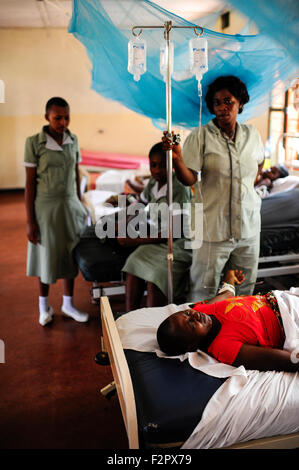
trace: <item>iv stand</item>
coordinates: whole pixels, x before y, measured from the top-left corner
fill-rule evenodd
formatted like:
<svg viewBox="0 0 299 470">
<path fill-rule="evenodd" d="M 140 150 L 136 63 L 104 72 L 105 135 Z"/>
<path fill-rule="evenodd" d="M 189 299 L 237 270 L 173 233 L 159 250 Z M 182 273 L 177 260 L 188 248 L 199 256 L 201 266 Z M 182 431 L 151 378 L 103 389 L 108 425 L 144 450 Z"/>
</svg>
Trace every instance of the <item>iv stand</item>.
<svg viewBox="0 0 299 470">
<path fill-rule="evenodd" d="M 173 212 L 172 203 L 173 199 L 172 176 L 173 169 L 172 158 L 172 150 L 167 150 L 167 192 L 168 214 L 168 253 L 167 257 L 168 263 L 168 302 L 169 304 L 173 302 Z M 172 105 L 171 96 L 171 85 L 170 62 L 170 38 L 171 22 L 166 22 L 164 26 L 165 29 L 164 34 L 166 42 L 167 73 L 166 80 L 166 120 L 168 137 L 172 138 L 172 122 L 171 103 Z"/>
<path fill-rule="evenodd" d="M 166 87 L 166 113 L 167 137 L 172 140 L 172 128 L 171 97 L 171 84 L 170 61 L 170 32 L 172 28 L 193 29 L 196 35 L 201 36 L 203 33 L 203 28 L 199 26 L 174 26 L 171 21 L 166 21 L 163 26 L 135 26 L 131 29 L 134 36 L 139 36 L 142 32 L 143 29 L 164 28 L 164 37 L 166 41 L 166 54 L 167 64 Z M 173 171 L 172 158 L 172 150 L 167 150 L 167 192 L 168 214 L 168 253 L 167 257 L 168 265 L 168 302 L 169 304 L 173 302 L 173 210 L 172 205 L 173 199 L 172 176 Z M 140 30 L 138 34 L 134 33 L 135 28 Z M 197 31 L 198 27 L 201 31 L 199 34 Z"/>
</svg>

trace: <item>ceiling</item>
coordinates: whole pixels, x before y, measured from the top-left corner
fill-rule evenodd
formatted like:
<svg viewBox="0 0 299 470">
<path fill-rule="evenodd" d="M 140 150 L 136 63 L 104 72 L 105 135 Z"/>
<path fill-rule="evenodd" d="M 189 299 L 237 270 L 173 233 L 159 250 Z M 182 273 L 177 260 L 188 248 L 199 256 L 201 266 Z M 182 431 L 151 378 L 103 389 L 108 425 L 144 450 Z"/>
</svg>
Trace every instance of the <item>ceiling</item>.
<svg viewBox="0 0 299 470">
<path fill-rule="evenodd" d="M 0 0 L 0 28 L 15 28 L 67 27 L 72 13 L 72 0 Z M 203 16 L 211 12 L 217 10 L 224 2 L 217 0 L 153 0 L 153 2 L 170 11 L 189 20 Z"/>
</svg>

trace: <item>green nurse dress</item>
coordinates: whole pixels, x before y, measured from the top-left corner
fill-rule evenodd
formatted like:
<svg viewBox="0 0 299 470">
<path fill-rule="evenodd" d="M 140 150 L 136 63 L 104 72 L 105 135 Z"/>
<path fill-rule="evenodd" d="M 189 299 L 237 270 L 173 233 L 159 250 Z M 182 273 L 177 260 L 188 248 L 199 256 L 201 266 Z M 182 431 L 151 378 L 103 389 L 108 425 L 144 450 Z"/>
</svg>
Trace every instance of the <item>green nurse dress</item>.
<svg viewBox="0 0 299 470">
<path fill-rule="evenodd" d="M 156 285 L 163 293 L 167 298 L 168 286 L 168 260 L 167 262 L 168 248 L 167 243 L 155 243 L 153 244 L 140 245 L 127 259 L 122 271 L 129 273 Z M 183 229 L 181 238 L 174 239 L 173 244 L 173 286 L 174 300 L 178 302 L 183 299 L 188 285 L 189 275 L 189 271 L 192 261 L 192 251 L 187 246 L 188 239 L 183 236 L 185 231 Z M 157 192 L 157 182 L 151 177 L 147 186 L 141 196 L 141 200 L 145 203 L 155 203 L 160 204 L 162 203 L 167 204 L 166 185 Z M 189 206 L 192 196 L 191 189 L 180 183 L 173 172 L 173 202 L 179 204 L 183 209 Z"/>
<path fill-rule="evenodd" d="M 27 260 L 27 275 L 40 277 L 42 283 L 48 284 L 55 283 L 57 279 L 72 278 L 76 277 L 78 270 L 74 257 L 73 251 L 80 239 L 80 235 L 86 224 L 86 212 L 77 194 L 75 165 L 80 161 L 80 153 L 76 136 L 68 131 L 65 136 L 67 141 L 60 146 L 54 144 L 50 149 L 47 143 L 46 125 L 40 133 L 27 138 L 25 148 L 25 166 L 37 167 L 37 182 L 35 202 L 35 213 L 40 233 L 39 243 L 35 245 L 28 241 Z"/>
</svg>

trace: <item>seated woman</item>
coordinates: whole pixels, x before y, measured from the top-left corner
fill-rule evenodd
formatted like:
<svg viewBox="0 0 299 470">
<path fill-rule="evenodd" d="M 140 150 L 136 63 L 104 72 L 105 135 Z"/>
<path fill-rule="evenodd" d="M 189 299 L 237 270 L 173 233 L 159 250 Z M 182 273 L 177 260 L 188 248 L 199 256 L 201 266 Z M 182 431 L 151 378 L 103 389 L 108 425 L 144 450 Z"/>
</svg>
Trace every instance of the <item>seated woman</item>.
<svg viewBox="0 0 299 470">
<path fill-rule="evenodd" d="M 116 238 L 122 246 L 133 246 L 137 247 L 127 259 L 122 271 L 126 273 L 126 312 L 140 307 L 145 289 L 147 289 L 147 307 L 167 305 L 168 276 L 167 247 L 167 216 L 163 217 L 164 211 L 160 212 L 161 208 L 167 208 L 167 186 L 166 153 L 162 147 L 162 141 L 152 147 L 149 154 L 151 178 L 140 196 L 140 200 L 143 204 L 147 204 L 151 207 L 156 204 L 154 212 L 157 216 L 155 221 L 151 220 L 155 225 L 157 229 L 155 236 L 131 238 Z M 174 258 L 173 265 L 173 290 L 176 302 L 181 303 L 188 284 L 188 274 L 192 261 L 192 251 L 185 247 L 186 239 L 181 226 L 182 220 L 180 214 L 177 219 L 173 218 L 175 228 L 175 220 L 180 224 L 180 229 L 177 237 L 174 229 L 173 254 Z M 177 203 L 182 210 L 184 204 L 190 204 L 192 193 L 190 188 L 181 184 L 173 172 L 173 203 Z"/>
<path fill-rule="evenodd" d="M 271 293 L 264 295 L 233 297 L 233 284 L 243 282 L 242 273 L 232 270 L 227 272 L 224 285 L 215 297 L 209 301 L 196 303 L 190 309 L 172 314 L 162 322 L 157 331 L 157 339 L 161 350 L 168 355 L 179 355 L 199 349 L 209 354 L 221 362 L 238 367 L 242 365 L 246 368 L 263 371 L 270 370 L 295 372 L 299 370 L 299 364 L 291 361 L 291 353 L 283 349 L 285 335 L 278 307 L 274 297 Z"/>
</svg>

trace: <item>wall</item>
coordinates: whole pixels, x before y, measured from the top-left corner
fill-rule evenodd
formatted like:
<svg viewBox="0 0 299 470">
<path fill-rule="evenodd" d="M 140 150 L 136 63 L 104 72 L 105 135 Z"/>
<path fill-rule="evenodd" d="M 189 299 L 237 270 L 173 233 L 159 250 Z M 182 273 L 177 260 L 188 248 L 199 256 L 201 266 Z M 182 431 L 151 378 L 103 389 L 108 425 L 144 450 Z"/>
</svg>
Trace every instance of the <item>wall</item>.
<svg viewBox="0 0 299 470">
<path fill-rule="evenodd" d="M 70 130 L 78 135 L 81 148 L 92 150 L 129 153 L 137 155 L 147 155 L 149 149 L 153 143 L 161 139 L 161 131 L 154 127 L 150 119 L 137 114 L 112 101 L 104 99 L 90 88 L 90 72 L 91 66 L 82 44 L 64 29 L 20 29 L 0 29 L 0 78 L 4 80 L 6 88 L 6 103 L 0 105 L 0 189 L 25 187 L 25 171 L 23 165 L 24 144 L 26 137 L 39 131 L 42 125 L 46 123 L 44 119 L 44 105 L 51 96 L 62 96 L 70 103 L 71 111 Z M 260 131 L 264 142 L 267 137 L 267 117 L 263 116 L 251 121 Z M 233 34 L 241 29 L 231 30 L 224 31 Z M 188 133 L 184 131 L 183 138 Z"/>
<path fill-rule="evenodd" d="M 221 23 L 221 18 L 219 17 L 215 26 L 213 29 L 218 32 L 234 35 L 235 34 L 257 34 L 257 30 L 253 22 L 248 23 L 248 19 L 239 12 L 237 14 L 235 10 L 231 10 L 230 13 L 230 17 L 229 26 L 222 30 Z M 268 110 L 266 113 L 250 120 L 247 122 L 258 129 L 261 135 L 263 142 L 265 143 L 268 137 Z M 246 26 L 246 32 L 242 33 L 242 29 Z"/>
<path fill-rule="evenodd" d="M 129 153 L 137 155 L 146 155 L 152 144 L 161 139 L 161 131 L 154 127 L 150 119 L 139 115 L 114 102 L 104 99 L 90 88 L 90 64 L 83 47 L 73 36 L 62 29 L 1 29 L 0 34 L 0 77 L 5 81 L 6 95 L 6 103 L 0 105 L 0 189 L 24 187 L 25 179 L 25 171 L 23 166 L 24 144 L 26 137 L 39 131 L 42 125 L 46 124 L 44 117 L 44 105 L 51 96 L 62 96 L 70 103 L 71 111 L 70 130 L 78 135 L 81 148 L 85 149 Z"/>
</svg>

